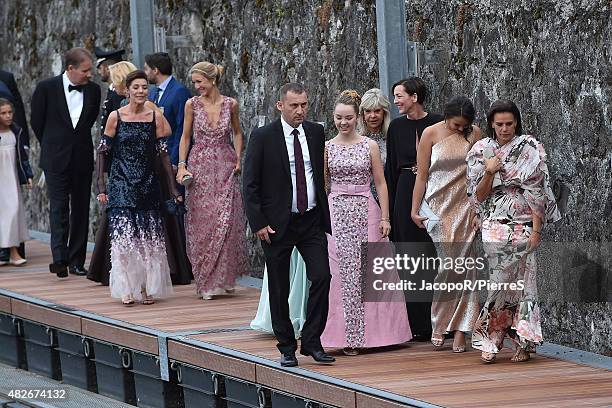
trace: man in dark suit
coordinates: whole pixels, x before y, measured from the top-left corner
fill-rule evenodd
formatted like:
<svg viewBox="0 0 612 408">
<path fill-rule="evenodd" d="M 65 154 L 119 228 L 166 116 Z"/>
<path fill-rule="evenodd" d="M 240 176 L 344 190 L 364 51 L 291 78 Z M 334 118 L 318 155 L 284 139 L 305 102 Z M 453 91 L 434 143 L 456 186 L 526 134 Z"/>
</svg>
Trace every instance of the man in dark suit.
<svg viewBox="0 0 612 408">
<path fill-rule="evenodd" d="M 45 174 L 50 205 L 51 246 L 53 262 L 50 266 L 50 271 L 60 277 L 67 277 L 69 272 L 78 275 L 87 275 L 84 267 L 89 221 L 89 206 L 93 166 L 93 147 L 91 129 L 97 118 L 100 106 L 100 86 L 89 81 L 93 75 L 93 59 L 91 54 L 86 48 L 73 48 L 64 55 L 64 73 L 55 77 L 44 80 L 37 84 L 31 100 L 31 126 L 41 146 L 40 166 Z"/>
<path fill-rule="evenodd" d="M 27 142 L 28 147 L 29 145 L 29 133 L 23 101 L 14 77 L 12 73 L 0 69 L 0 96 L 10 100 L 13 103 L 15 111 L 14 121 L 19 125 L 22 130 L 22 135 Z"/>
<path fill-rule="evenodd" d="M 330 215 L 324 184 L 324 154 L 325 138 L 322 126 L 305 120 L 308 106 L 307 93 L 301 84 L 289 83 L 281 88 L 277 108 L 281 113 L 281 118 L 264 127 L 256 129 L 252 132 L 247 149 L 243 177 L 245 207 L 250 226 L 261 241 L 266 260 L 272 325 L 282 357 L 281 366 L 294 366 L 298 364 L 295 354 L 297 344 L 292 324 L 290 320 L 288 301 L 290 256 L 295 246 L 306 262 L 307 276 L 311 283 L 308 301 L 306 321 L 302 331 L 301 354 L 311 356 L 318 362 L 331 363 L 336 360 L 324 352 L 320 340 L 327 320 L 330 277 L 326 232 L 331 233 Z"/>
<path fill-rule="evenodd" d="M 161 108 L 172 129 L 172 134 L 168 139 L 168 151 L 172 164 L 176 172 L 176 167 L 178 163 L 178 150 L 183 127 L 185 103 L 191 96 L 190 91 L 181 83 L 172 76 L 172 61 L 167 53 L 160 52 L 145 56 L 145 61 L 144 70 L 147 75 L 149 82 L 158 86 L 149 95 L 149 99 Z"/>
</svg>

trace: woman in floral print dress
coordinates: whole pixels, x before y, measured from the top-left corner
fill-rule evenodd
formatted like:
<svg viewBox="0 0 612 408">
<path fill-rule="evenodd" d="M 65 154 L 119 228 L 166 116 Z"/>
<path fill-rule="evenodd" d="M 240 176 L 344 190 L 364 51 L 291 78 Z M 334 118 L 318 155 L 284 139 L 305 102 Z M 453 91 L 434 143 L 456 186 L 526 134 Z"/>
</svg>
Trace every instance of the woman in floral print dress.
<svg viewBox="0 0 612 408">
<path fill-rule="evenodd" d="M 493 362 L 503 345 L 504 338 L 508 337 L 514 341 L 517 349 L 511 361 L 519 362 L 528 360 L 536 345 L 542 342 L 540 312 L 536 300 L 537 293 L 535 248 L 540 244 L 543 226 L 561 219 L 549 182 L 549 174 L 543 145 L 532 136 L 522 134 L 520 111 L 512 101 L 500 100 L 492 105 L 487 116 L 488 126 L 491 136 L 476 142 L 467 156 L 468 170 L 468 195 L 481 223 L 483 245 L 489 262 L 491 284 L 516 283 L 516 287 L 500 286 L 490 290 L 485 304 L 474 327 L 471 346 L 482 351 L 481 359 L 488 363 Z"/>
</svg>

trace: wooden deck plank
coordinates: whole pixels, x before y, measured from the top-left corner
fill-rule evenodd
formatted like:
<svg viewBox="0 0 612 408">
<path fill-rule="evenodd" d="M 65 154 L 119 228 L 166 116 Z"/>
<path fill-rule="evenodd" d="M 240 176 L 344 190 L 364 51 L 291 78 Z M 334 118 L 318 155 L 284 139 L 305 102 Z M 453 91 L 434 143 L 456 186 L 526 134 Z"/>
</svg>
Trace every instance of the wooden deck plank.
<svg viewBox="0 0 612 408">
<path fill-rule="evenodd" d="M 370 351 L 355 357 L 346 357 L 337 350 L 328 350 L 338 358 L 336 364 L 330 366 L 318 365 L 308 358 L 299 357 L 300 367 L 345 380 L 423 401 L 446 406 L 520 406 L 536 401 L 542 404 L 552 403 L 556 407 L 574 407 L 576 400 L 599 407 L 600 401 L 607 393 L 610 398 L 607 404 L 612 404 L 612 372 L 536 355 L 533 360 L 522 364 L 511 363 L 509 359 L 513 353 L 507 350 L 500 353 L 498 362 L 491 365 L 481 364 L 477 350 L 455 355 L 448 348 L 439 352 L 426 343 L 412 343 L 408 346 L 386 348 L 381 352 Z M 252 331 L 213 333 L 190 336 L 195 339 L 249 353 L 257 356 L 277 360 L 274 337 Z M 510 390 L 520 390 L 520 397 L 512 399 L 512 391 L 503 392 L 506 386 Z M 387 401 L 382 400 L 377 403 L 385 405 Z"/>
<path fill-rule="evenodd" d="M 169 340 L 168 343 L 168 352 L 169 358 L 220 373 L 250 381 L 255 382 L 257 377 L 254 363 L 199 348 L 191 345 Z"/>
<path fill-rule="evenodd" d="M 22 317 L 22 318 L 69 331 L 77 333 L 81 333 L 81 321 L 80 317 L 43 307 L 42 307 L 18 300 L 12 298 L 11 305 L 12 314 Z"/>
<path fill-rule="evenodd" d="M 439 405 L 453 407 L 471 406 L 476 407 L 506 406 L 535 407 L 572 407 L 578 404 L 588 407 L 612 407 L 612 371 L 536 355 L 533 360 L 521 365 L 508 361 L 512 353 L 506 349 L 498 357 L 498 363 L 483 365 L 476 350 L 454 355 L 449 348 L 436 352 L 428 343 L 411 343 L 405 345 L 366 352 L 354 357 L 344 356 L 340 350 L 328 350 L 338 358 L 336 364 L 329 366 L 316 364 L 311 358 L 298 356 L 300 368 L 365 386 Z M 0 267 L 0 288 L 125 322 L 132 326 L 143 326 L 171 333 L 216 329 L 235 329 L 230 331 L 194 335 L 190 338 L 246 353 L 276 362 L 279 357 L 274 336 L 248 330 L 248 325 L 258 307 L 259 291 L 251 288 L 238 287 L 235 296 L 224 296 L 211 301 L 203 301 L 197 298 L 194 285 L 175 286 L 173 295 L 150 306 L 125 307 L 116 299 L 110 298 L 108 288 L 74 275 L 62 280 L 47 272 L 49 253 L 48 244 L 32 241 L 28 243 L 28 268 Z M 306 378 L 282 369 L 269 367 L 176 341 L 171 339 L 168 344 L 169 357 L 183 362 L 292 393 L 336 405 L 363 408 L 397 407 L 401 405 L 360 392 Z M 24 317 L 157 355 L 157 337 L 84 318 L 80 319 L 82 329 L 75 324 L 75 317 L 61 312 L 0 296 L 0 311 L 18 314 Z"/>
<path fill-rule="evenodd" d="M 296 395 L 328 404 L 341 407 L 355 407 L 355 392 L 350 390 L 307 378 L 291 374 L 283 371 L 260 365 L 256 365 L 257 383 Z"/>
<path fill-rule="evenodd" d="M 138 350 L 155 355 L 159 355 L 159 349 L 157 337 L 112 325 L 103 323 L 88 319 L 82 319 L 82 334 L 91 337 L 107 342 L 116 344 Z"/>
<path fill-rule="evenodd" d="M 0 311 L 3 312 L 11 314 L 11 299 L 8 297 L 0 295 Z"/>
</svg>

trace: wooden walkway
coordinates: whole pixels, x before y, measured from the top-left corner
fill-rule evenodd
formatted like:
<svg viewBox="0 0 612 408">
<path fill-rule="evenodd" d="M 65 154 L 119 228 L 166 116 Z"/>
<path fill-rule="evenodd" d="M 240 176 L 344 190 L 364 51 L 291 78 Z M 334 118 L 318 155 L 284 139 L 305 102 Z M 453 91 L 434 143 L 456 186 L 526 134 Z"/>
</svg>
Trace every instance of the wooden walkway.
<svg viewBox="0 0 612 408">
<path fill-rule="evenodd" d="M 510 363 L 510 351 L 501 352 L 495 364 L 483 365 L 476 350 L 454 355 L 449 349 L 435 352 L 429 344 L 415 343 L 368 352 L 354 357 L 346 357 L 337 350 L 330 350 L 337 358 L 336 364 L 329 366 L 316 365 L 310 358 L 299 357 L 299 369 L 282 369 L 276 362 L 279 356 L 273 337 L 247 328 L 257 308 L 259 292 L 256 288 L 238 287 L 234 295 L 206 301 L 196 298 L 194 285 L 175 286 L 175 295 L 150 306 L 137 305 L 128 308 L 109 296 L 108 288 L 74 275 L 62 281 L 48 272 L 49 254 L 48 244 L 32 240 L 27 246 L 29 264 L 20 268 L 5 266 L 0 268 L 0 288 L 10 292 L 0 295 L 0 311 L 154 354 L 159 350 L 157 336 L 138 330 L 144 327 L 164 332 L 169 335 L 168 350 L 170 358 L 340 407 L 396 407 L 405 405 L 393 401 L 394 396 L 403 396 L 435 405 L 453 407 L 489 407 L 493 406 L 524 407 L 612 407 L 612 371 L 536 355 L 531 361 L 521 364 Z M 25 295 L 50 302 L 46 307 L 18 299 L 10 293 Z M 86 314 L 76 315 L 68 309 L 54 308 L 53 305 L 63 305 L 73 309 L 92 313 L 89 318 Z M 126 322 L 122 325 L 99 321 L 95 316 Z M 373 395 L 372 389 L 380 390 L 391 394 Z M 242 356 L 257 357 L 252 360 Z"/>
</svg>

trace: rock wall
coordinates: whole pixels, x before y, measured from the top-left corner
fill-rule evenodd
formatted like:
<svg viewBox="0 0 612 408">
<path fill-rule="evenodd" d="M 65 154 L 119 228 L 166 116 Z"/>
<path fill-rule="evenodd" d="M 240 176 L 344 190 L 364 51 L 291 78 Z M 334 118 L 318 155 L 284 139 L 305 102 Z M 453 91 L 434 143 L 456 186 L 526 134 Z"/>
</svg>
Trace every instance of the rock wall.
<svg viewBox="0 0 612 408">
<path fill-rule="evenodd" d="M 547 231 L 546 238 L 561 241 L 598 241 L 605 244 L 612 239 L 612 226 L 608 222 L 612 208 L 612 115 L 609 108 L 612 92 L 612 25 L 610 0 L 580 0 L 495 2 L 491 0 L 449 1 L 406 0 L 408 40 L 416 41 L 435 55 L 432 64 L 422 66 L 421 75 L 431 86 L 432 96 L 428 108 L 437 112 L 452 95 L 463 94 L 472 98 L 478 110 L 478 120 L 482 126 L 489 103 L 500 97 L 515 99 L 523 114 L 524 129 L 538 136 L 546 144 L 551 169 L 566 217 Z M 224 65 L 228 71 L 221 92 L 239 99 L 243 131 L 247 134 L 260 122 L 260 117 L 274 118 L 278 88 L 285 82 L 299 79 L 310 91 L 310 119 L 325 122 L 330 136 L 333 101 L 340 90 L 351 87 L 362 92 L 378 84 L 375 6 L 374 0 L 307 0 L 300 2 L 289 0 L 155 0 L 155 23 L 166 29 L 166 36 L 190 35 L 192 45 L 168 50 L 175 61 L 175 75 L 188 85 L 187 73 L 192 64 L 203 59 Z M 37 80 L 61 73 L 61 53 L 72 46 L 125 48 L 130 52 L 129 0 L 96 1 L 92 0 L 8 0 L 0 3 L 0 65 L 15 73 L 27 105 Z M 608 302 L 584 304 L 544 304 L 545 335 L 549 340 L 612 356 L 612 308 Z M 45 190 L 35 189 L 26 195 L 30 228 L 48 231 L 48 206 Z M 256 274 L 261 272 L 263 259 L 251 240 L 252 265 Z M 594 277 L 595 284 L 605 287 L 612 280 L 609 270 Z M 93 198 L 91 240 L 95 231 L 97 207 Z M 38 162 L 38 144 L 32 139 L 34 163 Z"/>
<path fill-rule="evenodd" d="M 498 98 L 513 99 L 521 109 L 524 131 L 535 135 L 545 144 L 549 159 L 551 173 L 564 215 L 563 220 L 546 229 L 545 240 L 579 243 L 596 242 L 609 259 L 611 252 L 612 226 L 608 221 L 612 212 L 612 33 L 611 2 L 607 0 L 579 1 L 526 1 L 500 2 L 489 0 L 451 1 L 406 0 L 408 40 L 419 42 L 425 50 L 433 50 L 434 62 L 422 67 L 421 75 L 432 88 L 431 108 L 440 111 L 444 102 L 453 96 L 462 94 L 471 98 L 476 106 L 480 125 L 484 130 L 487 108 Z M 600 294 L 587 303 L 549 302 L 543 304 L 544 335 L 547 340 L 612 356 L 612 271 L 609 267 L 598 272 L 591 268 L 572 268 L 578 275 L 563 278 L 602 289 Z M 539 286 L 545 291 L 560 281 L 560 277 L 542 265 Z M 582 264 L 572 252 L 568 260 Z"/>
</svg>

